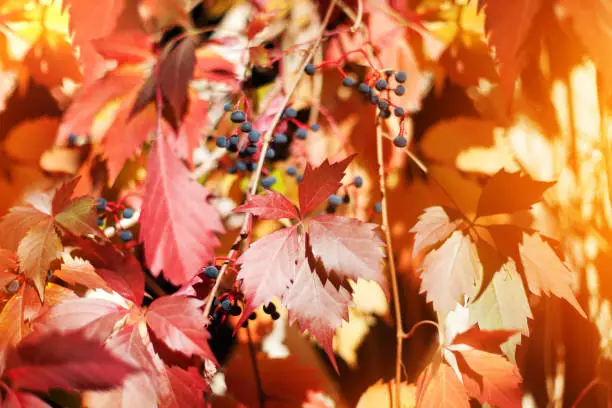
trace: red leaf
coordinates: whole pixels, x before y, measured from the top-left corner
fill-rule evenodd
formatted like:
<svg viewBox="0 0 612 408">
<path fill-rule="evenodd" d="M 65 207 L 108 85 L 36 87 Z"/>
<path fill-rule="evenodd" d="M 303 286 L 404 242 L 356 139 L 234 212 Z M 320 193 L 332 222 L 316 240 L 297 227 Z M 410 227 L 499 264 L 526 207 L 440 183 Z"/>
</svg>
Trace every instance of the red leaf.
<svg viewBox="0 0 612 408">
<path fill-rule="evenodd" d="M 452 341 L 452 344 L 464 344 L 489 353 L 500 353 L 501 351 L 500 346 L 518 331 L 506 330 L 482 331 L 477 324 L 468 329 L 467 331 L 457 334 Z"/>
<path fill-rule="evenodd" d="M 209 360 L 216 361 L 207 341 L 210 336 L 205 328 L 206 320 L 200 308 L 205 303 L 201 300 L 184 296 L 166 296 L 156 299 L 150 306 L 146 314 L 147 323 L 157 338 L 164 342 L 170 349 L 180 352 L 188 356 L 197 355 Z"/>
<path fill-rule="evenodd" d="M 132 32 L 126 32 L 114 33 L 103 38 L 94 39 L 91 42 L 97 52 L 106 59 L 117 61 L 118 65 L 129 64 L 138 64 L 153 58 L 151 50 L 152 45 L 150 36 L 142 32 L 134 31 Z"/>
<path fill-rule="evenodd" d="M 14 391 L 8 388 L 5 388 L 6 394 L 5 398 L 2 402 L 2 408 L 50 408 L 51 406 L 46 403 L 33 394 L 31 394 Z"/>
<path fill-rule="evenodd" d="M 144 274 L 138 260 L 131 254 L 124 254 L 120 252 L 110 244 L 99 245 L 91 240 L 85 239 L 77 239 L 75 244 L 96 269 L 96 273 L 108 284 L 108 287 L 134 303 L 140 305 L 144 296 Z"/>
<path fill-rule="evenodd" d="M 502 356 L 474 349 L 472 350 L 454 351 L 458 361 L 458 366 L 461 371 L 464 386 L 468 393 L 483 404 L 488 402 L 491 406 L 521 408 L 522 393 L 520 387 L 522 380 L 517 367 L 509 362 Z"/>
<path fill-rule="evenodd" d="M 20 243 L 30 229 L 41 222 L 50 218 L 50 216 L 30 206 L 13 207 L 0 221 L 0 248 L 4 248 L 16 253 Z"/>
<path fill-rule="evenodd" d="M 163 94 L 169 103 L 173 110 L 175 119 L 179 122 L 183 115 L 189 84 L 193 76 L 196 59 L 195 52 L 197 44 L 193 37 L 190 36 L 179 41 L 163 59 L 160 64 L 159 71 L 159 77 L 157 81 Z"/>
<path fill-rule="evenodd" d="M 449 365 L 442 363 L 434 369 L 434 365 L 428 365 L 418 378 L 417 385 L 417 402 L 416 406 L 423 408 L 436 408 L 440 407 L 451 408 L 470 408 L 469 397 L 462 383 Z"/>
<path fill-rule="evenodd" d="M 63 3 L 64 8 L 69 7 L 70 19 L 70 28 L 74 35 L 74 40 L 81 48 L 86 47 L 91 47 L 90 40 L 106 36 L 112 32 L 115 28 L 118 20 L 124 8 L 124 0 L 104 0 L 93 2 L 85 2 L 77 0 L 69 0 Z M 81 49 L 81 60 L 84 64 L 85 76 L 89 78 L 93 79 L 93 73 L 91 72 L 94 68 L 96 55 L 92 48 L 93 55 L 89 54 L 89 58 L 85 58 Z"/>
<path fill-rule="evenodd" d="M 75 188 L 79 181 L 81 177 L 79 176 L 64 183 L 58 188 L 53 196 L 52 203 L 52 214 L 57 214 L 61 212 L 70 204 Z"/>
<path fill-rule="evenodd" d="M 100 342 L 86 338 L 81 331 L 63 334 L 55 333 L 33 337 L 23 340 L 9 355 L 7 367 L 5 374 L 12 381 L 13 385 L 23 389 L 28 389 L 36 391 L 48 391 L 54 388 L 69 390 L 76 389 L 110 389 L 120 385 L 129 374 L 136 372 L 133 367 L 113 356 Z"/>
<path fill-rule="evenodd" d="M 324 285 L 316 273 L 311 270 L 307 260 L 303 259 L 290 289 L 283 295 L 282 300 L 288 310 L 290 324 L 296 323 L 301 331 L 306 331 L 317 340 L 326 352 L 337 372 L 338 370 L 333 350 L 333 337 L 336 329 L 341 326 L 343 320 L 348 321 L 348 307 L 352 305 L 351 294 L 341 286 L 337 290 L 328 279 Z"/>
<path fill-rule="evenodd" d="M 111 290 L 103 279 L 95 271 L 95 269 L 91 263 L 78 257 L 73 257 L 63 252 L 62 257 L 63 262 L 59 270 L 54 270 L 54 275 L 70 285 L 81 285 L 91 289 L 100 288 L 110 292 Z"/>
<path fill-rule="evenodd" d="M 475 247 L 469 236 L 465 235 L 459 231 L 455 231 L 444 243 L 440 248 L 432 251 L 427 255 L 420 269 L 422 275 L 421 293 L 427 292 L 427 301 L 432 302 L 435 310 L 445 315 L 456 307 L 457 303 L 463 303 L 464 295 L 471 296 L 476 292 L 475 284 L 477 277 L 475 272 L 478 271 L 478 260 Z"/>
<path fill-rule="evenodd" d="M 209 126 L 209 113 L 211 106 L 209 101 L 199 98 L 195 92 L 191 92 L 189 103 L 187 112 L 178 131 L 179 137 L 177 141 L 177 147 L 180 153 L 180 156 L 186 160 L 192 169 L 194 165 L 193 160 L 193 153 L 196 148 L 199 147 L 203 140 L 202 135 L 203 130 Z"/>
<path fill-rule="evenodd" d="M 249 213 L 262 219 L 273 219 L 271 220 L 286 218 L 293 219 L 297 219 L 301 218 L 295 205 L 288 200 L 285 196 L 270 190 L 266 190 L 263 194 L 250 196 L 244 204 L 234 209 L 234 212 L 244 212 Z"/>
<path fill-rule="evenodd" d="M 130 71 L 126 72 L 114 71 L 81 90 L 77 94 L 72 103 L 63 115 L 62 123 L 58 131 L 57 143 L 62 144 L 67 143 L 70 134 L 83 135 L 88 134 L 95 117 L 109 102 L 128 94 L 144 82 L 142 73 Z"/>
<path fill-rule="evenodd" d="M 172 366 L 167 369 L 167 376 L 173 392 L 177 407 L 186 407 L 203 408 L 207 406 L 204 400 L 204 392 L 210 389 L 202 376 L 195 367 L 189 367 L 187 371 L 177 366 Z"/>
<path fill-rule="evenodd" d="M 163 270 L 165 277 L 174 284 L 178 285 L 188 282 L 214 254 L 213 249 L 220 244 L 214 232 L 223 232 L 224 228 L 214 207 L 207 202 L 208 191 L 195 181 L 191 179 L 191 175 L 178 158 L 174 155 L 165 139 L 160 137 L 156 141 L 149 159 L 144 201 L 142 205 L 140 238 L 144 243 L 146 261 L 155 277 Z"/>
<path fill-rule="evenodd" d="M 413 258 L 419 257 L 421 252 L 439 244 L 448 238 L 458 227 L 462 222 L 460 213 L 453 209 L 445 207 L 435 206 L 437 207 L 430 207 L 425 209 L 424 213 L 419 216 L 419 220 L 410 231 L 415 233 L 413 252 Z"/>
<path fill-rule="evenodd" d="M 341 185 L 341 181 L 345 174 L 344 171 L 355 156 L 356 155 L 352 155 L 341 161 L 331 164 L 326 160 L 319 166 L 314 168 L 308 163 L 299 186 L 299 201 L 301 213 L 304 215 L 329 198 L 330 195 L 335 193 Z"/>
<path fill-rule="evenodd" d="M 511 213 L 523 210 L 527 210 L 535 203 L 541 200 L 542 194 L 555 183 L 532 180 L 529 176 L 519 173 L 509 173 L 502 169 L 488 180 L 484 187 L 478 203 L 477 216 L 484 216 L 505 213 Z"/>
<path fill-rule="evenodd" d="M 194 73 L 193 75 L 195 79 L 204 79 L 211 82 L 222 82 L 233 90 L 239 89 L 240 83 L 235 72 L 236 68 L 234 64 L 221 56 L 217 52 L 212 51 L 210 47 L 200 47 L 196 52 L 196 63 Z"/>
<path fill-rule="evenodd" d="M 351 218 L 331 215 L 322 215 L 307 220 L 309 242 L 315 257 L 320 260 L 327 271 L 332 271 L 344 277 L 355 279 L 361 278 L 375 281 L 385 288 L 386 281 L 382 271 L 382 264 L 384 255 L 383 249 L 385 245 L 376 232 L 377 224 L 369 223 L 364 223 L 359 220 Z"/>
<path fill-rule="evenodd" d="M 542 0 L 518 0 L 510 3 L 505 0 L 479 0 L 479 8 L 485 6 L 486 19 L 484 28 L 489 35 L 489 44 L 495 47 L 496 55 L 500 65 L 501 86 L 508 101 L 512 99 L 516 79 L 522 70 L 526 61 L 527 56 L 524 49 L 528 42 L 528 35 L 533 23 L 534 18 L 542 5 Z"/>
<path fill-rule="evenodd" d="M 279 297 L 286 292 L 297 272 L 298 265 L 304 257 L 300 252 L 300 239 L 297 225 L 276 231 L 257 240 L 241 255 L 237 262 L 240 267 L 237 278 L 242 279 L 242 287 L 248 307 L 244 314 L 248 317 L 249 311 L 263 303 L 268 302 L 275 296 Z"/>
<path fill-rule="evenodd" d="M 44 297 L 44 290 L 47 279 L 47 275 L 52 261 L 58 258 L 63 247 L 60 239 L 55 230 L 54 222 L 50 219 L 43 221 L 28 231 L 26 235 L 20 243 L 17 252 L 19 260 L 20 269 L 28 279 L 32 281 L 42 301 Z"/>
</svg>

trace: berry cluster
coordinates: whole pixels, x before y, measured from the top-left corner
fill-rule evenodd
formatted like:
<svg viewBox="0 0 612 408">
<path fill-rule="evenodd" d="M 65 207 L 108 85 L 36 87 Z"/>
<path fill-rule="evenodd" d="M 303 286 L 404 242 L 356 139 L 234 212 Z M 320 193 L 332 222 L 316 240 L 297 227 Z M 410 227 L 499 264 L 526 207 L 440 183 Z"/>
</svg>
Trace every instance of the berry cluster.
<svg viewBox="0 0 612 408">
<path fill-rule="evenodd" d="M 111 223 L 118 230 L 120 239 L 123 243 L 128 243 L 134 239 L 132 231 L 121 228 L 120 219 L 131 219 L 134 215 L 134 209 L 125 206 L 122 201 L 118 203 L 108 201 L 101 197 L 96 199 L 96 208 L 98 212 L 97 225 L 101 228 L 108 227 Z"/>
<path fill-rule="evenodd" d="M 333 194 L 329 196 L 328 201 L 328 205 L 326 211 L 328 213 L 335 213 L 338 207 L 343 204 L 347 204 L 351 201 L 347 190 L 344 195 Z M 356 176 L 351 184 L 347 185 L 346 188 L 353 186 L 356 188 L 359 188 L 363 186 L 363 178 L 360 176 Z"/>
</svg>

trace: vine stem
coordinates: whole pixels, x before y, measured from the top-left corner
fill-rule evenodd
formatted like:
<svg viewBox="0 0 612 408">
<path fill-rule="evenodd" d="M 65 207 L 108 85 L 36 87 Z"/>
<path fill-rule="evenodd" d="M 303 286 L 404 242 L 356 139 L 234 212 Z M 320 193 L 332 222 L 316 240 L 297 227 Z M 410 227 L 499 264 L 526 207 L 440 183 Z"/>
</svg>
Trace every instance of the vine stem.
<svg viewBox="0 0 612 408">
<path fill-rule="evenodd" d="M 402 347 L 404 336 L 402 321 L 397 275 L 395 267 L 389 221 L 387 203 L 386 181 L 383 160 L 383 133 L 379 123 L 376 128 L 377 163 L 378 165 L 380 190 L 381 196 L 383 230 L 385 234 L 387 256 L 390 273 L 391 283 L 396 325 L 396 350 L 395 373 L 395 381 L 394 386 L 395 390 L 394 405 L 396 408 L 400 408 L 400 390 L 402 359 Z"/>
<path fill-rule="evenodd" d="M 321 25 L 317 38 L 303 59 L 294 81 L 288 89 L 287 93 L 278 111 L 275 115 L 263 138 L 263 143 L 256 169 L 252 175 L 249 184 L 249 195 L 256 194 L 258 185 L 266 156 L 272 137 L 275 128 L 280 120 L 283 113 L 291 98 L 295 92 L 305 72 L 306 65 L 310 62 L 321 43 L 337 0 L 331 0 Z M 208 297 L 204 310 L 204 316 L 208 317 L 211 309 L 213 300 L 220 286 L 222 280 L 228 268 L 229 263 L 225 263 L 222 267 L 217 277 L 214 285 Z M 249 226 L 252 215 L 248 214 L 244 220 L 238 237 L 232 246 L 227 258 L 234 259 L 238 251 L 238 246 L 249 232 Z"/>
</svg>

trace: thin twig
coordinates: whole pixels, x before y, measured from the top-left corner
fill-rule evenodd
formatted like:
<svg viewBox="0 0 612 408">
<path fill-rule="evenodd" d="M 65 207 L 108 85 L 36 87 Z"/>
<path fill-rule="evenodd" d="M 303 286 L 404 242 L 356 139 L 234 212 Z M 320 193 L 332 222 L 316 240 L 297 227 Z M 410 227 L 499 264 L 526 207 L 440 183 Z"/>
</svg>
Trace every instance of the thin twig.
<svg viewBox="0 0 612 408">
<path fill-rule="evenodd" d="M 249 354 L 252 364 L 255 380 L 255 382 L 257 387 L 259 404 L 260 408 L 264 408 L 266 401 L 266 395 L 263 386 L 259 369 L 255 348 L 252 339 L 252 338 L 249 326 L 247 328 L 248 344 Z"/>
<path fill-rule="evenodd" d="M 306 65 L 310 62 L 314 54 L 320 45 L 322 41 L 324 34 L 337 0 L 332 0 L 329 5 L 318 35 L 317 39 L 310 49 L 308 53 L 304 58 L 297 73 L 294 81 L 288 91 L 282 103 L 267 130 L 264 136 L 260 155 L 256 169 L 252 175 L 249 184 L 249 194 L 252 195 L 256 194 L 259 181 L 268 149 L 276 126 L 280 120 L 283 113 L 290 100 L 297 88 L 304 74 Z M 213 300 L 220 286 L 222 280 L 228 268 L 228 264 L 224 264 L 219 272 L 214 285 L 207 300 L 204 310 L 204 316 L 208 316 L 211 309 Z M 239 235 L 227 257 L 233 260 L 237 253 L 237 249 L 244 238 L 248 233 L 248 227 L 251 215 L 249 213 L 245 218 Z"/>
<path fill-rule="evenodd" d="M 377 164 L 378 164 L 382 211 L 382 228 L 385 234 L 387 256 L 390 273 L 391 282 L 396 325 L 396 350 L 395 373 L 395 407 L 400 408 L 400 391 L 401 375 L 402 353 L 402 346 L 404 335 L 402 324 L 402 320 L 397 277 L 394 260 L 387 205 L 386 181 L 383 160 L 383 133 L 379 123 L 376 128 Z"/>
<path fill-rule="evenodd" d="M 409 338 L 413 335 L 417 328 L 423 325 L 430 325 L 434 326 L 437 330 L 440 330 L 439 324 L 437 322 L 430 320 L 422 320 L 413 325 L 413 326 L 409 332 L 404 335 L 404 339 L 408 339 Z"/>
</svg>

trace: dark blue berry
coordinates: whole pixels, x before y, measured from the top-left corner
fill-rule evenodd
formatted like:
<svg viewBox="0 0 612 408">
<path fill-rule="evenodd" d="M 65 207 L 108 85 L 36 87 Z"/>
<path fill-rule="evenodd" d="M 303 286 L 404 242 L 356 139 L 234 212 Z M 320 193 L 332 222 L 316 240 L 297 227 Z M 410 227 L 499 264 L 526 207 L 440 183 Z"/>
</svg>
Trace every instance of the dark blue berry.
<svg viewBox="0 0 612 408">
<path fill-rule="evenodd" d="M 266 158 L 269 159 L 273 159 L 275 156 L 275 150 L 272 148 L 270 146 L 266 152 Z"/>
<path fill-rule="evenodd" d="M 382 203 L 380 202 L 376 202 L 378 203 L 375 203 L 374 207 L 374 211 L 377 213 L 381 213 L 382 211 Z"/>
<path fill-rule="evenodd" d="M 229 112 L 232 111 L 233 107 L 234 106 L 230 103 L 225 103 L 223 108 L 225 112 Z"/>
<path fill-rule="evenodd" d="M 342 81 L 342 85 L 346 87 L 352 87 L 355 83 L 355 82 L 352 78 L 348 77 L 344 77 Z"/>
<path fill-rule="evenodd" d="M 257 316 L 255 312 L 254 312 L 250 314 L 248 319 L 251 320 L 255 320 Z"/>
<path fill-rule="evenodd" d="M 404 71 L 400 71 L 402 70 L 395 72 L 395 80 L 399 83 L 404 83 L 407 79 L 407 73 Z"/>
<path fill-rule="evenodd" d="M 96 222 L 99 227 L 102 227 L 104 224 L 104 219 L 102 218 L 98 218 L 97 217 Z"/>
<path fill-rule="evenodd" d="M 211 265 L 209 266 L 207 266 L 204 270 L 204 274 L 207 278 L 212 279 L 216 279 L 219 273 L 218 269 L 215 266 Z"/>
<path fill-rule="evenodd" d="M 276 133 L 274 137 L 274 143 L 280 144 L 284 144 L 287 143 L 288 139 L 287 135 L 283 133 Z"/>
<path fill-rule="evenodd" d="M 227 170 L 228 174 L 236 174 L 237 172 L 237 167 L 235 166 L 229 166 Z"/>
<path fill-rule="evenodd" d="M 299 128 L 296 132 L 296 137 L 301 140 L 305 140 L 307 137 L 307 130 L 303 128 Z"/>
<path fill-rule="evenodd" d="M 363 183 L 363 178 L 360 176 L 355 176 L 353 182 L 354 186 L 358 188 L 362 187 Z"/>
<path fill-rule="evenodd" d="M 278 320 L 280 318 L 280 314 L 276 311 L 272 313 L 271 312 L 271 316 L 272 320 Z"/>
<path fill-rule="evenodd" d="M 239 137 L 236 135 L 232 135 L 229 140 L 229 143 L 232 145 L 237 145 L 239 141 Z"/>
<path fill-rule="evenodd" d="M 390 117 L 391 115 L 391 111 L 389 110 L 382 110 L 380 113 L 380 117 L 384 119 L 386 119 Z"/>
<path fill-rule="evenodd" d="M 241 307 L 237 305 L 233 305 L 231 308 L 230 313 L 232 316 L 238 316 L 242 313 L 242 309 Z"/>
<path fill-rule="evenodd" d="M 248 132 L 248 138 L 249 142 L 254 143 L 258 142 L 260 139 L 260 132 L 257 130 L 252 130 Z"/>
<path fill-rule="evenodd" d="M 74 146 L 76 145 L 78 141 L 78 137 L 76 134 L 72 133 L 68 136 L 68 146 Z"/>
<path fill-rule="evenodd" d="M 307 64 L 305 67 L 305 73 L 308 75 L 314 75 L 316 68 L 314 64 Z"/>
<path fill-rule="evenodd" d="M 232 305 L 230 300 L 226 298 L 222 301 L 221 302 L 221 306 L 224 311 L 228 311 L 231 309 Z"/>
<path fill-rule="evenodd" d="M 254 162 L 248 162 L 247 165 L 247 170 L 250 171 L 254 171 L 256 168 L 256 163 Z"/>
<path fill-rule="evenodd" d="M 131 208 L 125 208 L 122 213 L 123 218 L 129 219 L 130 218 L 134 215 L 134 210 Z"/>
<path fill-rule="evenodd" d="M 293 107 L 289 107 L 287 108 L 286 108 L 283 115 L 288 117 L 291 118 L 296 118 L 297 116 L 297 112 Z"/>
<path fill-rule="evenodd" d="M 328 203 L 335 206 L 342 204 L 342 199 L 339 195 L 333 194 L 331 195 L 330 195 L 328 199 Z"/>
<path fill-rule="evenodd" d="M 133 239 L 133 235 L 131 231 L 127 230 L 121 230 L 120 233 L 120 237 L 121 241 L 126 242 L 128 242 L 132 240 Z"/>
<path fill-rule="evenodd" d="M 296 177 L 296 180 L 299 184 L 303 179 L 303 175 L 301 174 Z"/>
<path fill-rule="evenodd" d="M 385 100 L 380 100 L 378 104 L 378 106 L 380 109 L 381 110 L 387 110 L 389 107 L 389 102 Z"/>
<path fill-rule="evenodd" d="M 386 89 L 387 85 L 388 85 L 386 80 L 382 79 L 378 79 L 375 84 L 375 88 L 379 91 Z"/>
<path fill-rule="evenodd" d="M 246 116 L 245 113 L 239 110 L 235 110 L 237 111 L 232 112 L 230 116 L 230 120 L 235 123 L 240 123 L 245 121 L 246 120 Z"/>
<path fill-rule="evenodd" d="M 388 69 L 384 71 L 384 72 L 386 76 L 390 76 L 394 74 L 392 73 L 395 72 L 391 69 Z"/>
<path fill-rule="evenodd" d="M 310 127 L 312 131 L 315 131 L 316 132 L 320 130 L 320 125 L 317 123 L 313 123 Z"/>
<path fill-rule="evenodd" d="M 406 90 L 406 88 L 402 85 L 400 85 L 396 87 L 394 91 L 396 95 L 401 96 L 405 94 Z"/>
<path fill-rule="evenodd" d="M 403 108 L 401 107 L 396 107 L 394 110 L 394 112 L 395 116 L 400 117 L 404 116 L 405 112 Z"/>
<path fill-rule="evenodd" d="M 243 159 L 251 156 L 252 154 L 245 148 L 239 152 L 239 158 L 243 158 Z"/>
<path fill-rule="evenodd" d="M 403 148 L 407 146 L 408 141 L 407 140 L 404 136 L 400 135 L 399 135 L 395 137 L 393 141 L 394 145 L 399 148 Z"/>
<path fill-rule="evenodd" d="M 371 94 L 370 97 L 370 101 L 373 105 L 377 105 L 379 101 L 379 96 L 374 94 Z"/>
<path fill-rule="evenodd" d="M 103 198 L 101 197 L 96 199 L 96 209 L 99 211 L 103 211 L 105 210 L 107 205 L 107 201 Z"/>
<path fill-rule="evenodd" d="M 264 188 L 268 188 L 272 187 L 275 183 L 276 182 L 276 178 L 274 176 L 270 176 L 262 179 L 261 183 Z"/>
<path fill-rule="evenodd" d="M 216 146 L 220 148 L 225 148 L 227 145 L 227 138 L 224 136 L 219 136 L 216 140 Z"/>
<path fill-rule="evenodd" d="M 249 144 L 246 148 L 246 150 L 247 154 L 251 155 L 255 153 L 258 149 L 257 145 L 253 144 Z"/>
<path fill-rule="evenodd" d="M 229 152 L 234 153 L 238 151 L 238 148 L 236 144 L 230 144 L 227 148 Z"/>
<path fill-rule="evenodd" d="M 219 300 L 216 296 L 214 299 L 213 297 L 212 307 L 215 308 L 219 305 Z"/>
<path fill-rule="evenodd" d="M 364 84 L 363 82 L 358 85 L 358 90 L 363 93 L 366 94 L 370 91 L 371 88 L 365 83 Z"/>
<path fill-rule="evenodd" d="M 290 176 L 295 176 L 297 174 L 297 170 L 296 167 L 292 166 L 288 166 L 286 170 L 286 174 Z"/>
<path fill-rule="evenodd" d="M 241 131 L 246 133 L 250 132 L 253 128 L 251 123 L 249 122 L 243 122 L 240 127 L 240 129 Z"/>
<path fill-rule="evenodd" d="M 16 293 L 19 289 L 20 288 L 20 284 L 18 280 L 11 280 L 5 287 L 5 289 L 8 294 L 12 294 Z"/>
<path fill-rule="evenodd" d="M 245 162 L 241 161 L 238 161 L 236 164 L 238 171 L 245 172 L 247 167 Z"/>
</svg>

